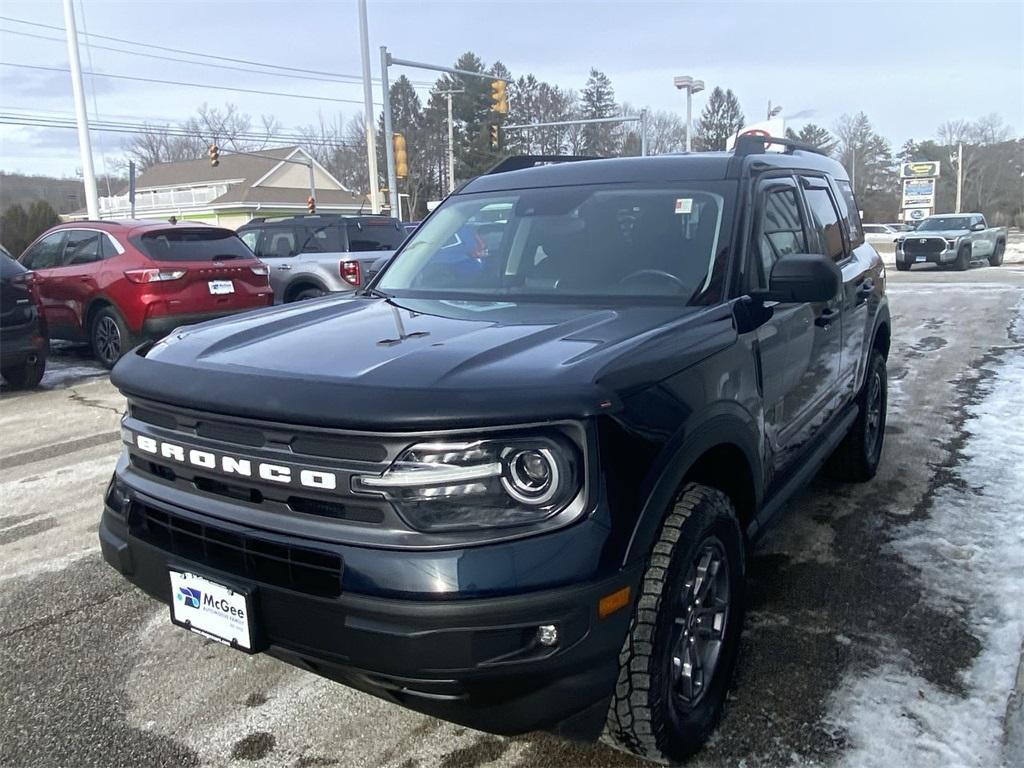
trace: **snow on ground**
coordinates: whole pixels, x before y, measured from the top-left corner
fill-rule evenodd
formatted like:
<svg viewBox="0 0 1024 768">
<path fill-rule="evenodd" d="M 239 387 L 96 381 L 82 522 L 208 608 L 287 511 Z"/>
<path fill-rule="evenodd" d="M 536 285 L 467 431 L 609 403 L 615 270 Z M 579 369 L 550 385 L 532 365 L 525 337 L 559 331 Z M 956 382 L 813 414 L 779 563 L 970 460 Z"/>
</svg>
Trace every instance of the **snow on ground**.
<svg viewBox="0 0 1024 768">
<path fill-rule="evenodd" d="M 971 631 L 981 643 L 981 652 L 961 675 L 966 697 L 941 690 L 914 673 L 910 661 L 896 650 L 884 666 L 861 678 L 852 670 L 833 698 L 830 720 L 849 734 L 851 748 L 841 763 L 849 768 L 900 767 L 991 768 L 1001 765 L 1002 720 L 1015 679 L 1024 629 L 1024 475 L 1024 350 L 1010 347 L 986 385 L 982 401 L 968 408 L 961 465 L 954 470 L 962 482 L 948 484 L 936 494 L 928 517 L 902 527 L 892 545 L 893 554 L 920 571 L 925 597 L 938 609 L 968 617 Z M 1016 319 L 1015 341 L 1024 341 L 1024 313 Z"/>
<path fill-rule="evenodd" d="M 1024 263 L 1024 241 L 1009 239 L 1004 255 L 1004 263 Z"/>
</svg>

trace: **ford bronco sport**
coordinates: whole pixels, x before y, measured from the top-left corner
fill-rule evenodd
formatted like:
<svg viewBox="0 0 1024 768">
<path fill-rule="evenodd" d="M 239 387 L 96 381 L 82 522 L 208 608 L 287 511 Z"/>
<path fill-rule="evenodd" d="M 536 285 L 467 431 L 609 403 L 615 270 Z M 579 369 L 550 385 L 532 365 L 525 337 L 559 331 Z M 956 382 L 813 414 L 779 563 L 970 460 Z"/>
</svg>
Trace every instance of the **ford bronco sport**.
<svg viewBox="0 0 1024 768">
<path fill-rule="evenodd" d="M 882 262 L 863 238 L 847 175 L 837 163 L 796 143 L 741 137 L 735 152 L 569 162 L 554 158 L 512 158 L 458 189 L 421 225 L 362 294 L 288 305 L 186 328 L 124 357 L 112 377 L 129 401 L 122 432 L 125 448 L 106 493 L 100 536 L 104 557 L 121 574 L 170 608 L 172 622 L 246 652 L 263 652 L 393 702 L 481 730 L 507 735 L 546 728 L 570 737 L 605 740 L 652 760 L 677 761 L 699 748 L 717 723 L 735 660 L 744 614 L 745 557 L 771 518 L 826 462 L 838 477 L 862 482 L 876 473 L 883 441 L 890 325 Z M 484 252 L 445 249 L 455 234 L 482 221 L 502 228 Z"/>
</svg>

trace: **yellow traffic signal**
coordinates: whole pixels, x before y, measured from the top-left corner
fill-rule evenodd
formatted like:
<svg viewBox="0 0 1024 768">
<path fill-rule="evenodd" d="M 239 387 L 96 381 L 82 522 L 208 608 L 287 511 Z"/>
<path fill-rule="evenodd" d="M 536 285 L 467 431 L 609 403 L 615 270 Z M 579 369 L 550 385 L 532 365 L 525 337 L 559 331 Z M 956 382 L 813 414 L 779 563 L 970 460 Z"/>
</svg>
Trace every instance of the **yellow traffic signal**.
<svg viewBox="0 0 1024 768">
<path fill-rule="evenodd" d="M 316 204 L 315 199 L 312 195 L 307 198 L 307 210 L 310 215 L 314 215 L 316 212 Z"/>
<path fill-rule="evenodd" d="M 399 133 L 395 133 L 393 137 L 394 159 L 396 173 L 396 177 L 401 178 L 405 178 L 408 174 L 406 143 L 403 135 Z"/>
<path fill-rule="evenodd" d="M 492 94 L 492 109 L 495 113 L 504 114 L 508 114 L 508 102 L 506 90 L 506 82 L 502 80 L 495 80 L 491 82 Z"/>
<path fill-rule="evenodd" d="M 208 156 L 212 167 L 217 167 L 219 164 L 219 149 L 215 143 L 211 143 L 208 148 Z"/>
<path fill-rule="evenodd" d="M 489 127 L 489 141 L 491 149 L 498 149 L 500 141 L 500 127 L 496 124 L 491 124 Z"/>
</svg>

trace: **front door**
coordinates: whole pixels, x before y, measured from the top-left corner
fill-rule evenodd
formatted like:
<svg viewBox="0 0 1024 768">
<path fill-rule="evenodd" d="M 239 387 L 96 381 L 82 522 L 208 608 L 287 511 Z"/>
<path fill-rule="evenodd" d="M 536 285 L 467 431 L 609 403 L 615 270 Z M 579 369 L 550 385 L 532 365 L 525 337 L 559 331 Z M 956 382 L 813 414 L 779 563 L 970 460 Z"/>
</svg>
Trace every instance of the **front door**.
<svg viewBox="0 0 1024 768">
<path fill-rule="evenodd" d="M 841 351 L 841 297 L 837 295 L 832 301 L 813 303 L 776 303 L 771 308 L 771 317 L 757 331 L 762 375 L 767 447 L 772 455 L 771 469 L 774 477 L 785 475 L 824 422 L 835 412 Z M 803 204 L 798 186 L 791 176 L 764 179 L 758 187 L 754 235 L 755 273 L 760 272 L 761 287 L 766 288 L 772 268 L 778 259 L 789 254 L 816 252 L 818 243 L 815 226 Z"/>
</svg>

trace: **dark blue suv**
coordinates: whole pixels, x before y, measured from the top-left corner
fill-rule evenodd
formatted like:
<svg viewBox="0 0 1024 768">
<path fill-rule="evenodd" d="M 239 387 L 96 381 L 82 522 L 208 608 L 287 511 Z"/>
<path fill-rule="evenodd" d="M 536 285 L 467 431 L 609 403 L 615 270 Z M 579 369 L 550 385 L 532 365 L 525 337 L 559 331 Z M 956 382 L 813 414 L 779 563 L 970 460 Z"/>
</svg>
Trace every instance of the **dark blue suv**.
<svg viewBox="0 0 1024 768">
<path fill-rule="evenodd" d="M 868 480 L 878 467 L 884 434 L 890 321 L 882 262 L 863 238 L 847 175 L 836 162 L 791 142 L 746 136 L 734 152 L 568 162 L 569 158 L 513 158 L 457 190 L 411 236 L 360 295 L 301 303 L 189 327 L 123 358 L 112 376 L 129 401 L 122 432 L 125 448 L 106 494 L 100 537 L 106 561 L 170 609 L 173 622 L 249 653 L 260 651 L 408 707 L 486 731 L 510 735 L 543 727 L 573 738 L 599 738 L 653 760 L 678 760 L 700 748 L 720 716 L 743 624 L 745 557 L 772 516 L 824 465 L 845 480 Z M 477 246 L 453 254 L 451 243 L 468 232 Z"/>
</svg>

